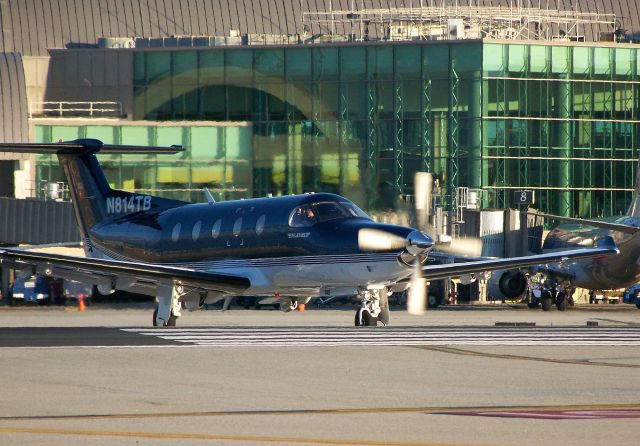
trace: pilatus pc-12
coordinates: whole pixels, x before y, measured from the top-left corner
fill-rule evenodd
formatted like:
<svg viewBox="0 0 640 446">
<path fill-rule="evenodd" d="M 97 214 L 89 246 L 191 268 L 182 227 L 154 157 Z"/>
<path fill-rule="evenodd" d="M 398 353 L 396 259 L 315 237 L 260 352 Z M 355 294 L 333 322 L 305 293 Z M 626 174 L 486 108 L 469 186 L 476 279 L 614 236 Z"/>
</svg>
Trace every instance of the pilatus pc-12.
<svg viewBox="0 0 640 446">
<path fill-rule="evenodd" d="M 20 275 L 42 274 L 72 279 L 96 285 L 102 294 L 121 289 L 156 296 L 158 303 L 153 319 L 154 326 L 173 326 L 184 308 L 191 310 L 233 296 L 258 296 L 289 310 L 315 296 L 358 295 L 362 301 L 355 318 L 356 325 L 389 324 L 388 297 L 391 292 L 409 289 L 409 306 L 415 313 L 424 309 L 425 280 L 465 274 L 617 253 L 615 245 L 608 238 L 595 247 L 518 258 L 485 260 L 424 267 L 427 254 L 435 244 L 432 238 L 418 229 L 377 223 L 346 198 L 334 194 L 318 193 L 222 202 L 191 203 L 111 189 L 97 161 L 96 153 L 147 154 L 178 153 L 182 147 L 146 147 L 109 145 L 93 139 L 82 139 L 69 142 L 49 144 L 5 143 L 0 145 L 0 151 L 56 154 L 66 175 L 85 251 L 86 258 L 40 253 L 17 249 L 4 249 L 0 254 L 3 265 L 18 270 Z"/>
</svg>

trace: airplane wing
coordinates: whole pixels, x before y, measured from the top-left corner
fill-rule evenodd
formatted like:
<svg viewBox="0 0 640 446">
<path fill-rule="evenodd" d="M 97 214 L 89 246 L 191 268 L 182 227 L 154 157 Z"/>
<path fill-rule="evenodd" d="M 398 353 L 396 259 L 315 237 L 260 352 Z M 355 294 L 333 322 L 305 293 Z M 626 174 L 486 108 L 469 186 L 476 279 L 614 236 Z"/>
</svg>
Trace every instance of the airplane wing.
<svg viewBox="0 0 640 446">
<path fill-rule="evenodd" d="M 9 267 L 21 271 L 26 270 L 31 275 L 36 273 L 51 276 L 70 279 L 118 289 L 118 283 L 132 284 L 137 282 L 152 286 L 159 283 L 168 281 L 194 287 L 231 294 L 246 290 L 251 286 L 248 278 L 239 276 L 211 273 L 159 264 L 126 262 L 110 260 L 89 258 L 30 251 L 19 249 L 0 249 L 0 265 Z"/>
<path fill-rule="evenodd" d="M 607 229 L 628 234 L 635 234 L 640 231 L 640 228 L 633 226 L 613 222 L 567 217 L 549 214 L 528 212 L 527 215 L 555 219 L 561 221 L 595 227 L 598 228 Z"/>
<path fill-rule="evenodd" d="M 593 248 L 567 250 L 535 255 L 509 258 L 487 259 L 467 262 L 436 265 L 427 265 L 423 267 L 423 277 L 427 280 L 435 280 L 458 276 L 464 274 L 469 274 L 499 270 L 511 269 L 536 265 L 542 265 L 570 260 L 574 260 L 612 255 L 617 254 L 619 251 L 611 237 L 603 237 L 599 242 L 597 247 Z"/>
</svg>

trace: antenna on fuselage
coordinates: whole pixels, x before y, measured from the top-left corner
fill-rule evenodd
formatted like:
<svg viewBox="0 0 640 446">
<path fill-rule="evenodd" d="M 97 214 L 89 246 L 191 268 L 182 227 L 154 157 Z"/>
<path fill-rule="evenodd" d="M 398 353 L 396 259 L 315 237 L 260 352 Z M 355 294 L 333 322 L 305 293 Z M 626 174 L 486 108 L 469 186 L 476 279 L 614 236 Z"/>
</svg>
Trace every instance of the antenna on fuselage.
<svg viewBox="0 0 640 446">
<path fill-rule="evenodd" d="M 204 187 L 203 190 L 204 193 L 208 203 L 211 204 L 215 203 L 215 200 L 213 196 L 207 187 Z"/>
</svg>

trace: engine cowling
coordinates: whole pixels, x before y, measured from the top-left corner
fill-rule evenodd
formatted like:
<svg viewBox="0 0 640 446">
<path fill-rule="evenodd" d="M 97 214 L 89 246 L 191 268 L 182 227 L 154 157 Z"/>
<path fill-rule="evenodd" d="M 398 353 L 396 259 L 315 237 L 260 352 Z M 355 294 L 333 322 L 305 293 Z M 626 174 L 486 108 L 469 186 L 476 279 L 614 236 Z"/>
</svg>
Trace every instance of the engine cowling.
<svg viewBox="0 0 640 446">
<path fill-rule="evenodd" d="M 494 272 L 488 282 L 488 294 L 494 298 L 511 300 L 520 298 L 527 291 L 528 281 L 524 273 L 518 270 L 509 270 L 507 271 L 498 271 Z"/>
</svg>

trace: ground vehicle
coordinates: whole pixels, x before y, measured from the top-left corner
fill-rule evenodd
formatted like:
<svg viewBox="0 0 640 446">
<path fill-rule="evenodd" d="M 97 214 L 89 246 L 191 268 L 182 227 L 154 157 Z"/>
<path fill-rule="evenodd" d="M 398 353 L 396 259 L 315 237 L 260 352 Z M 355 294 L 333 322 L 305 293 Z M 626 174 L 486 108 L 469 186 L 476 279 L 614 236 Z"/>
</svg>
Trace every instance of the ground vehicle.
<svg viewBox="0 0 640 446">
<path fill-rule="evenodd" d="M 640 309 L 640 284 L 636 284 L 626 290 L 623 295 L 623 302 L 630 304 L 635 304 L 638 309 Z"/>
<path fill-rule="evenodd" d="M 26 278 L 17 277 L 11 288 L 11 303 L 16 304 L 21 302 L 28 303 L 38 303 L 42 305 L 47 304 L 60 299 L 62 294 L 61 280 L 36 275 Z"/>
</svg>

